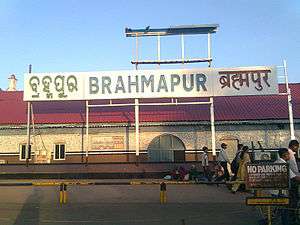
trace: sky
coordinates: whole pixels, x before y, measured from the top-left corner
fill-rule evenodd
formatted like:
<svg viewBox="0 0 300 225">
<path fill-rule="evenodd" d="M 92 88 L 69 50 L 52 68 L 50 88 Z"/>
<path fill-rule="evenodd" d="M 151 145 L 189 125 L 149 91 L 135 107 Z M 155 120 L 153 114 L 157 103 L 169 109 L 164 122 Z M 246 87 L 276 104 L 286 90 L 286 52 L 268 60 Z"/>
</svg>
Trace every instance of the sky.
<svg viewBox="0 0 300 225">
<path fill-rule="evenodd" d="M 0 86 L 4 91 L 8 86 L 8 78 L 10 74 L 15 74 L 18 80 L 18 90 L 23 90 L 23 76 L 28 70 L 28 65 L 32 63 L 32 72 L 66 72 L 124 70 L 135 69 L 130 62 L 135 57 L 135 39 L 125 37 L 125 27 L 136 29 L 148 27 L 154 28 L 165 28 L 178 25 L 209 24 L 219 24 L 218 32 L 212 35 L 212 45 L 213 67 L 266 66 L 274 65 L 281 66 L 283 60 L 287 59 L 289 82 L 300 82 L 300 0 L 253 0 L 249 1 L 219 0 L 169 1 L 157 0 L 112 0 L 108 1 L 88 0 L 0 0 Z M 202 58 L 207 56 L 207 40 L 205 35 L 198 35 L 185 37 L 185 54 L 187 58 Z M 180 36 L 161 37 L 161 59 L 173 59 L 181 57 Z M 157 59 L 156 37 L 147 37 L 139 40 L 139 59 Z M 157 69 L 157 66 L 141 66 L 140 69 Z M 182 65 L 174 65 L 160 68 L 182 68 Z M 191 66 L 206 67 L 204 63 Z M 192 67 L 185 64 L 184 68 Z M 279 75 L 284 74 L 279 70 Z"/>
</svg>

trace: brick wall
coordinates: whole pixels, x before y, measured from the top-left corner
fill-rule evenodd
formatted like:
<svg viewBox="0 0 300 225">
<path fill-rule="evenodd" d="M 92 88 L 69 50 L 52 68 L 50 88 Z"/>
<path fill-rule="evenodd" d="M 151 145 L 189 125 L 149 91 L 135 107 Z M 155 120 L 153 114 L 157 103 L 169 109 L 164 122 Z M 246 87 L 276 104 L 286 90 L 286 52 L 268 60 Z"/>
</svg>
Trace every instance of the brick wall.
<svg viewBox="0 0 300 225">
<path fill-rule="evenodd" d="M 229 140 L 236 140 L 251 147 L 251 142 L 255 143 L 258 148 L 257 141 L 260 141 L 263 147 L 268 148 L 287 146 L 289 139 L 289 133 L 288 126 L 279 126 L 275 124 L 267 125 L 220 125 L 216 126 L 216 145 L 218 149 L 220 144 Z M 86 146 L 85 129 L 81 128 L 36 128 L 34 134 L 32 132 L 31 142 L 33 145 L 32 150 L 41 155 L 46 155 L 48 162 L 52 162 L 52 156 L 55 143 L 64 143 L 66 147 L 66 152 L 74 154 L 67 156 L 69 162 L 80 162 L 82 157 L 75 153 L 85 152 Z M 140 129 L 140 151 L 146 151 L 151 141 L 156 137 L 163 134 L 171 134 L 181 139 L 187 150 L 201 149 L 204 145 L 211 149 L 211 139 L 210 126 L 206 125 L 179 125 L 177 126 L 142 126 Z M 124 141 L 123 145 L 124 149 L 110 149 L 110 151 L 135 151 L 135 132 L 134 127 L 108 127 L 106 128 L 90 128 L 89 132 L 90 140 L 105 139 L 108 147 L 112 144 L 110 137 L 117 137 Z M 0 160 L 3 159 L 13 162 L 18 161 L 19 156 L 7 156 L 8 153 L 18 153 L 20 144 L 27 142 L 26 128 L 15 128 L 13 129 L 4 129 L 0 130 Z M 101 161 L 130 161 L 134 159 L 134 154 L 107 154 L 101 157 L 91 156 L 92 160 L 98 161 L 97 158 Z M 193 154 L 186 154 L 186 160 L 195 160 L 202 157 Z M 299 128 L 296 132 L 296 136 L 299 137 Z M 147 154 L 142 159 L 147 160 Z M 102 141 L 99 145 L 103 145 Z"/>
</svg>

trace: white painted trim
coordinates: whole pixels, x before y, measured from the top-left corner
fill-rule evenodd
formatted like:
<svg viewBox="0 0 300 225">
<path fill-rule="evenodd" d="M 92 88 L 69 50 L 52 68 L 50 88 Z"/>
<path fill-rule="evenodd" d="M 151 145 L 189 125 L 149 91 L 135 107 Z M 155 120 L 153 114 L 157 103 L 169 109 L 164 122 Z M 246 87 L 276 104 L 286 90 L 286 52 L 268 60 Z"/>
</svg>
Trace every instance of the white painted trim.
<svg viewBox="0 0 300 225">
<path fill-rule="evenodd" d="M 108 155 L 113 154 L 111 155 L 116 154 L 137 154 L 134 152 L 130 152 L 116 151 L 100 152 L 94 152 L 90 151 L 89 154 L 90 155 Z M 66 155 L 85 155 L 85 152 L 66 152 Z M 147 154 L 147 151 L 141 151 L 140 154 Z"/>
<path fill-rule="evenodd" d="M 53 154 L 52 157 L 53 155 L 52 159 L 56 161 L 64 161 L 66 158 L 66 144 L 63 142 L 56 142 L 58 143 L 54 143 L 53 148 Z M 55 158 L 56 145 L 64 145 L 65 147 L 64 158 Z"/>
<path fill-rule="evenodd" d="M 3 156 L 18 156 L 21 154 L 17 153 L 0 153 L 0 157 Z"/>
<path fill-rule="evenodd" d="M 19 149 L 19 155 L 18 153 L 19 157 L 19 161 L 26 161 L 27 153 L 27 143 L 21 143 L 18 145 Z M 25 145 L 25 158 L 23 159 L 21 158 L 22 154 L 22 147 L 20 146 Z M 31 151 L 30 158 L 27 159 L 30 161 L 32 160 L 32 157 L 33 155 Z M 32 148 L 32 146 L 34 145 L 30 144 Z"/>
</svg>

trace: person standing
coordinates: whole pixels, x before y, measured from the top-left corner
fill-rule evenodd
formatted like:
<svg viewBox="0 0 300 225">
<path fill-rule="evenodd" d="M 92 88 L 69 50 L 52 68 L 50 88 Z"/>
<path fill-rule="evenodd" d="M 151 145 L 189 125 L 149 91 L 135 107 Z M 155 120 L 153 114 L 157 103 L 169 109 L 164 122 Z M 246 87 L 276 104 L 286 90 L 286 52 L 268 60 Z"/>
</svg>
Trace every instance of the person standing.
<svg viewBox="0 0 300 225">
<path fill-rule="evenodd" d="M 236 180 L 239 167 L 240 159 L 241 161 L 241 155 L 243 146 L 244 145 L 239 143 L 237 146 L 237 151 L 234 159 L 232 160 L 231 165 L 231 170 L 234 175 L 233 174 L 232 181 L 235 181 Z"/>
<path fill-rule="evenodd" d="M 245 182 L 246 174 L 246 167 L 247 163 L 250 163 L 251 161 L 249 154 L 248 155 L 249 147 L 247 146 L 243 146 L 242 150 L 240 154 L 239 167 L 238 165 L 237 179 L 236 183 L 233 185 L 232 189 L 232 193 L 235 193 L 237 191 L 241 184 Z"/>
<path fill-rule="evenodd" d="M 228 181 L 230 177 L 227 165 L 229 163 L 230 165 L 230 161 L 229 159 L 226 151 L 227 147 L 227 145 L 226 143 L 222 143 L 221 145 L 221 149 L 220 151 L 217 159 L 218 161 L 222 167 L 224 171 L 224 175 L 219 177 L 215 180 L 220 181 L 224 179 L 227 181 Z"/>
<path fill-rule="evenodd" d="M 297 155 L 299 147 L 299 142 L 296 140 L 292 140 L 289 142 L 289 146 L 288 151 L 290 155 L 290 159 L 288 161 L 290 168 L 294 173 L 294 174 L 299 175 L 300 175 L 299 172 L 298 166 L 297 164 L 295 155 Z"/>
<path fill-rule="evenodd" d="M 296 161 L 296 157 L 298 153 L 299 146 L 299 142 L 296 140 L 290 140 L 288 148 L 289 158 L 290 159 L 286 160 L 289 165 L 290 169 L 290 171 L 298 177 L 300 175 L 297 163 Z M 291 200 L 290 207 L 295 209 L 298 207 L 299 195 L 298 191 L 299 187 L 299 182 L 291 182 L 290 189 L 289 194 L 290 192 L 290 198 Z M 295 217 L 293 220 L 295 221 Z"/>
<path fill-rule="evenodd" d="M 208 153 L 208 149 L 205 145 L 202 149 L 203 150 L 202 157 L 202 166 L 204 174 L 204 177 L 209 181 L 211 180 L 209 174 L 209 166 Z"/>
<path fill-rule="evenodd" d="M 300 176 L 296 175 L 292 170 L 293 169 L 289 168 L 289 179 L 290 185 L 289 194 L 285 191 L 273 190 L 270 191 L 272 195 L 272 196 L 281 197 L 289 197 L 290 199 L 290 203 L 289 207 L 293 209 L 294 210 L 290 210 L 286 208 L 281 209 L 281 214 L 282 224 L 285 225 L 297 224 L 296 222 L 295 209 L 297 209 L 297 204 L 298 200 L 297 196 L 295 192 L 299 192 L 293 188 L 293 186 L 299 184 L 300 180 Z M 280 148 L 278 151 L 279 157 L 274 163 L 281 163 L 286 164 L 291 158 L 291 156 L 288 149 L 284 148 Z"/>
</svg>

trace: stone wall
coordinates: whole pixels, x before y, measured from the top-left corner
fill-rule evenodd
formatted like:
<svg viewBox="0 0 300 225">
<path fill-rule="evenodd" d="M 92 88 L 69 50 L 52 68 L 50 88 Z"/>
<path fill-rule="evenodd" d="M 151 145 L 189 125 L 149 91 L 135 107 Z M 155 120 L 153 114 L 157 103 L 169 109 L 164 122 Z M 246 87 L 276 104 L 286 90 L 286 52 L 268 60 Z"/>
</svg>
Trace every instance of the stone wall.
<svg viewBox="0 0 300 225">
<path fill-rule="evenodd" d="M 251 142 L 255 143 L 255 147 L 259 147 L 256 141 L 259 141 L 264 148 L 269 148 L 286 147 L 289 140 L 289 130 L 287 125 L 279 125 L 275 124 L 231 125 L 216 125 L 216 145 L 218 149 L 222 142 L 242 143 L 251 147 Z M 87 145 L 84 128 L 36 128 L 34 132 L 32 131 L 31 143 L 33 144 L 32 150 L 39 155 L 43 155 L 47 158 L 48 162 L 52 161 L 55 143 L 64 143 L 66 147 L 66 153 L 72 155 L 72 163 L 76 157 L 80 163 L 82 157 L 80 153 L 84 154 Z M 140 126 L 140 151 L 146 151 L 151 141 L 156 137 L 163 134 L 171 134 L 181 139 L 185 146 L 186 150 L 200 150 L 204 145 L 211 149 L 211 134 L 209 125 L 179 125 L 175 126 Z M 122 161 L 124 158 L 123 152 L 133 151 L 127 159 L 133 159 L 135 148 L 135 131 L 134 127 L 104 127 L 102 128 L 89 128 L 90 142 L 91 146 L 90 151 L 102 150 L 107 152 L 105 157 L 113 160 L 114 156 Z M 27 142 L 26 128 L 13 128 L 9 129 L 0 129 L 0 158 L 7 159 L 9 153 L 15 157 L 18 157 L 19 149 L 19 145 Z M 185 158 L 192 161 L 198 157 L 189 155 Z M 296 136 L 299 137 L 299 127 L 296 125 Z"/>
</svg>

